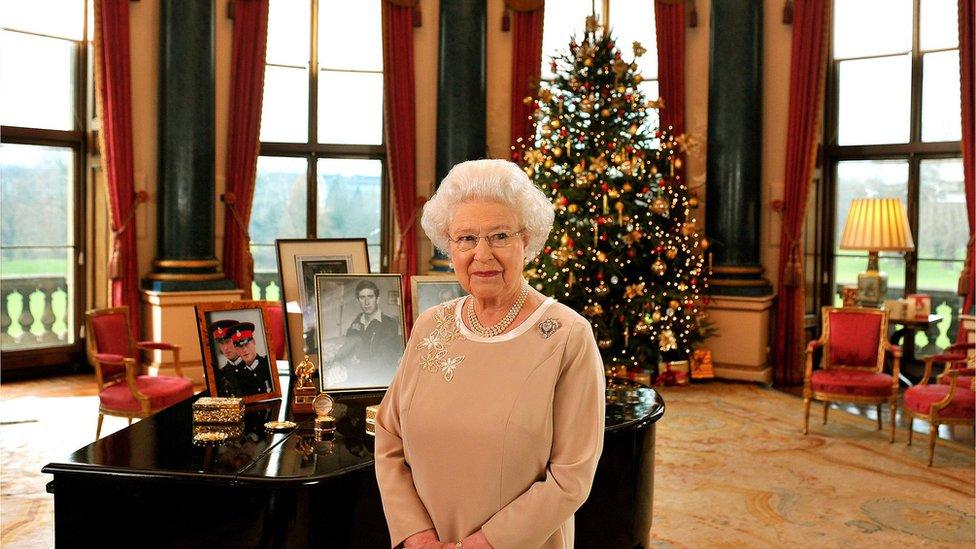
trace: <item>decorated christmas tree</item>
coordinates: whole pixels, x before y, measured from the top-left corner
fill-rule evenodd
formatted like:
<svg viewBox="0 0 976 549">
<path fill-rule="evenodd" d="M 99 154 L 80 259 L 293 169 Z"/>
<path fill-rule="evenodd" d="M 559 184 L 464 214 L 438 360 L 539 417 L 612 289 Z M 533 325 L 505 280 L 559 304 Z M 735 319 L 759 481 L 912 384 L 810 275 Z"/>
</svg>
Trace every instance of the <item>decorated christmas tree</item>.
<svg viewBox="0 0 976 549">
<path fill-rule="evenodd" d="M 537 98 L 525 98 L 533 102 L 537 139 L 520 147 L 524 171 L 551 197 L 555 211 L 555 228 L 540 257 L 526 269 L 531 285 L 583 314 L 591 323 L 607 368 L 654 369 L 660 361 L 687 360 L 694 347 L 708 335 L 702 304 L 707 274 L 703 256 L 709 242 L 697 232 L 693 213 L 699 204 L 682 179 L 680 152 L 691 146 L 686 136 L 674 136 L 656 126 L 653 110 L 666 107 L 658 100 L 648 100 L 637 87 L 642 80 L 634 60 L 646 51 L 635 41 L 632 60 L 625 59 L 609 33 L 603 32 L 591 17 L 581 42 L 571 41 L 568 52 L 552 58 L 553 80 L 542 83 Z"/>
</svg>

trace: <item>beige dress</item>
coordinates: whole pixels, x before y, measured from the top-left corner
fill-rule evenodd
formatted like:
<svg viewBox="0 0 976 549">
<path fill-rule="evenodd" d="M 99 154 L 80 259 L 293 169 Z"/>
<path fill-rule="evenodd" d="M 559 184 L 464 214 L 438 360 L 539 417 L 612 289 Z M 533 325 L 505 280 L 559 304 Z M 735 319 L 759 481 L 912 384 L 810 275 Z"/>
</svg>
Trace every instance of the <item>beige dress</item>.
<svg viewBox="0 0 976 549">
<path fill-rule="evenodd" d="M 481 529 L 495 549 L 562 548 L 574 546 L 573 515 L 588 495 L 602 449 L 605 417 L 605 380 L 602 362 L 589 323 L 569 308 L 548 298 L 529 318 L 510 332 L 487 340 L 474 334 L 459 320 L 464 297 L 427 310 L 418 318 L 399 369 L 381 405 L 376 424 L 376 474 L 394 548 L 412 534 L 434 527 L 441 542 L 457 541 Z"/>
</svg>

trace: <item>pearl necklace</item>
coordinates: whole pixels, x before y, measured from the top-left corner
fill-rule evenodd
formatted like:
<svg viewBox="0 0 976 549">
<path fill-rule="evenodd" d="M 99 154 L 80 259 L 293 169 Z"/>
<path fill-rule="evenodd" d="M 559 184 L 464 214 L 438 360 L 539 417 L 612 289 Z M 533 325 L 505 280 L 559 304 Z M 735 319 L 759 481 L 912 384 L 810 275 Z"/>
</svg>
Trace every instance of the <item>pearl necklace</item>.
<svg viewBox="0 0 976 549">
<path fill-rule="evenodd" d="M 487 338 L 493 337 L 498 335 L 505 331 L 518 315 L 522 308 L 526 300 L 528 292 L 528 285 L 523 285 L 521 292 L 512 307 L 504 317 L 496 324 L 487 328 L 482 325 L 477 318 L 474 307 L 474 298 L 468 299 L 467 312 L 467 318 L 472 328 L 479 336 Z"/>
</svg>

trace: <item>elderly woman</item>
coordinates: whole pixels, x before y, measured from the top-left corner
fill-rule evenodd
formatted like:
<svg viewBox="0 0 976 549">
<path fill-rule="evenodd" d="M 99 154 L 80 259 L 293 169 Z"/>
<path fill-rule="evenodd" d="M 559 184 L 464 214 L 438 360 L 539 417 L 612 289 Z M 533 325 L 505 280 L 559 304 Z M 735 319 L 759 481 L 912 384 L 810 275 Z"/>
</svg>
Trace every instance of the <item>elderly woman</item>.
<svg viewBox="0 0 976 549">
<path fill-rule="evenodd" d="M 523 267 L 542 249 L 553 223 L 552 205 L 515 164 L 499 160 L 478 160 L 455 165 L 423 210 L 422 226 L 435 245 L 449 254 L 459 282 L 470 295 L 435 306 L 419 316 L 397 373 L 381 405 L 376 422 L 376 471 L 393 547 L 476 548 L 572 548 L 574 540 L 573 515 L 588 496 L 603 443 L 605 388 L 604 370 L 590 325 L 577 313 L 530 288 L 522 276 Z"/>
</svg>

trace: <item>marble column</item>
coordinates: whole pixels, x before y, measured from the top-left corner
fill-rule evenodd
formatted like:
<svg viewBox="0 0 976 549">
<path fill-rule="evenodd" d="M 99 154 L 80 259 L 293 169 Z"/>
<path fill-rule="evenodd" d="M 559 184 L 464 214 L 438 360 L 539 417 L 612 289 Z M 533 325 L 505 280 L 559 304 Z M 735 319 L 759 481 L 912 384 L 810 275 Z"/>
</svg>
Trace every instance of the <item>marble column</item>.
<svg viewBox="0 0 976 549">
<path fill-rule="evenodd" d="M 744 0 L 712 0 L 711 7 L 708 112 L 708 134 L 706 232 L 711 242 L 713 276 L 710 282 L 713 295 L 763 296 L 772 294 L 772 288 L 763 275 L 760 252 L 761 207 L 762 89 L 762 61 L 763 3 Z"/>
<path fill-rule="evenodd" d="M 463 161 L 484 158 L 486 154 L 486 42 L 487 26 L 486 3 L 482 0 L 454 0 L 440 2 L 439 9 L 438 97 L 436 147 L 436 185 L 441 181 L 455 164 Z M 449 262 L 446 256 L 437 252 L 430 261 L 434 270 L 449 270 Z"/>
<path fill-rule="evenodd" d="M 155 291 L 183 291 L 233 289 L 235 284 L 224 277 L 214 251 L 214 167 L 215 163 L 214 106 L 215 22 L 214 3 L 210 0 L 183 0 L 160 2 L 160 42 L 158 159 L 157 254 L 152 271 L 143 282 L 144 289 Z"/>
</svg>

